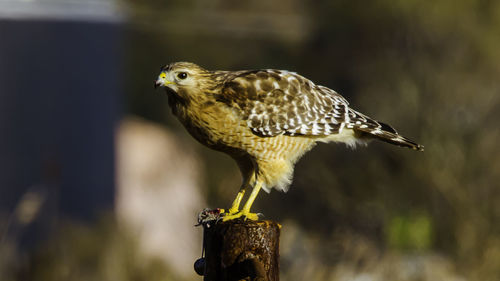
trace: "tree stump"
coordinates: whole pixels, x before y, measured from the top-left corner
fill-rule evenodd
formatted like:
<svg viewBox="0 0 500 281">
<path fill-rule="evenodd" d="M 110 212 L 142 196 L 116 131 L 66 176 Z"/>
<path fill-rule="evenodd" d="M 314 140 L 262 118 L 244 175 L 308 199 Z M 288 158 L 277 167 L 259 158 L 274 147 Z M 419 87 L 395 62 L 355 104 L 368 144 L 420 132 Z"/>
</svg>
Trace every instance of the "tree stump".
<svg viewBox="0 0 500 281">
<path fill-rule="evenodd" d="M 281 226 L 278 223 L 270 221 L 246 221 L 239 219 L 225 222 L 221 221 L 208 227 L 204 226 L 204 236 L 205 258 L 204 281 L 237 281 L 242 280 L 279 281 L 279 239 Z"/>
</svg>

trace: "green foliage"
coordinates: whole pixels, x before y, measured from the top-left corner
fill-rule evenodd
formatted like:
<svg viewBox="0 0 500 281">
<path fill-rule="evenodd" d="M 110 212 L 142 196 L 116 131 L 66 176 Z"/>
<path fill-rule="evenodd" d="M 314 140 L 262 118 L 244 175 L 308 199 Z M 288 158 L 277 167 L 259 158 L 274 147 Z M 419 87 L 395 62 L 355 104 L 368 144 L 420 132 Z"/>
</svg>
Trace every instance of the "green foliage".
<svg viewBox="0 0 500 281">
<path fill-rule="evenodd" d="M 386 234 L 389 246 L 401 250 L 429 250 L 432 245 L 432 226 L 430 218 L 424 215 L 417 215 L 415 216 L 397 216 L 391 219 L 387 227 L 387 234 Z"/>
</svg>

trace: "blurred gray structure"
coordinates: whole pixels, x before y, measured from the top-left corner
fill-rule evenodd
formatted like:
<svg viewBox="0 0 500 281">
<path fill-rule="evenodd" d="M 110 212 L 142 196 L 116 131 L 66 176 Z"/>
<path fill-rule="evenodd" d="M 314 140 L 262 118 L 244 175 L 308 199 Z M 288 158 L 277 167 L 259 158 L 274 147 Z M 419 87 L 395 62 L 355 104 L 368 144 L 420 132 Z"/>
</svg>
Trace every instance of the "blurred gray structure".
<svg viewBox="0 0 500 281">
<path fill-rule="evenodd" d="M 8 235 L 22 238 L 21 245 L 30 244 L 34 233 L 46 232 L 56 218 L 63 217 L 91 219 L 101 212 L 112 208 L 114 203 L 114 130 L 119 114 L 120 75 L 122 19 L 113 0 L 85 1 L 42 0 L 38 1 L 22 1 L 0 0 L 0 214 L 9 215 Z"/>
<path fill-rule="evenodd" d="M 128 117 L 123 119 L 117 131 L 116 142 L 117 159 L 116 164 L 116 192 L 115 213 L 121 229 L 125 229 L 136 238 L 141 253 L 146 257 L 156 258 L 169 266 L 177 278 L 188 280 L 198 279 L 192 267 L 193 262 L 200 257 L 202 238 L 202 229 L 193 226 L 196 222 L 196 214 L 207 204 L 203 195 L 204 169 L 198 152 L 187 143 L 180 141 L 174 132 L 161 126 L 142 119 Z"/>
</svg>

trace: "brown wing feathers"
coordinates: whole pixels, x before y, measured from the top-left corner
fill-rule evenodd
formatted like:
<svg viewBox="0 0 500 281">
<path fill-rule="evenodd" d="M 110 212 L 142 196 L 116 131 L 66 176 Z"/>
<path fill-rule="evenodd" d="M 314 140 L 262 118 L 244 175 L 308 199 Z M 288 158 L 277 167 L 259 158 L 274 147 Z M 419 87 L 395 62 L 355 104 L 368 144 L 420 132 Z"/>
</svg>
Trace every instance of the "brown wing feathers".
<svg viewBox="0 0 500 281">
<path fill-rule="evenodd" d="M 232 106 L 239 109 L 251 130 L 259 136 L 268 137 L 284 134 L 289 135 L 326 136 L 339 133 L 343 128 L 353 129 L 364 137 L 372 137 L 393 144 L 418 150 L 424 150 L 422 146 L 398 134 L 396 130 L 389 125 L 372 119 L 348 107 L 348 103 L 345 98 L 329 88 L 315 84 L 311 81 L 293 72 L 273 70 L 258 70 L 254 71 L 242 71 L 231 77 L 224 85 L 221 98 Z"/>
</svg>

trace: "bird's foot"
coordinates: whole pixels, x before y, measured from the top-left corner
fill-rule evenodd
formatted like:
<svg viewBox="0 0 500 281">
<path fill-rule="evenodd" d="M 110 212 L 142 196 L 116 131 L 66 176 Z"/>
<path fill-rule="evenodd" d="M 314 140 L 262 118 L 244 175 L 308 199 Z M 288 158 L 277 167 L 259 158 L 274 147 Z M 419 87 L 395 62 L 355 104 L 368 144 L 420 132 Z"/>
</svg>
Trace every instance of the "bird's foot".
<svg viewBox="0 0 500 281">
<path fill-rule="evenodd" d="M 262 214 L 258 213 L 251 213 L 248 211 L 243 210 L 238 212 L 232 213 L 231 214 L 231 210 L 229 210 L 229 212 L 224 214 L 224 215 L 222 218 L 223 221 L 227 221 L 237 219 L 244 217 L 246 218 L 244 219 L 255 220 L 253 221 L 259 220 L 259 216 L 262 216 Z"/>
<path fill-rule="evenodd" d="M 228 212 L 224 211 L 223 214 L 224 212 L 224 216 L 229 216 L 237 214 L 239 212 L 238 208 L 235 208 L 231 207 L 231 208 L 226 211 Z"/>
</svg>

